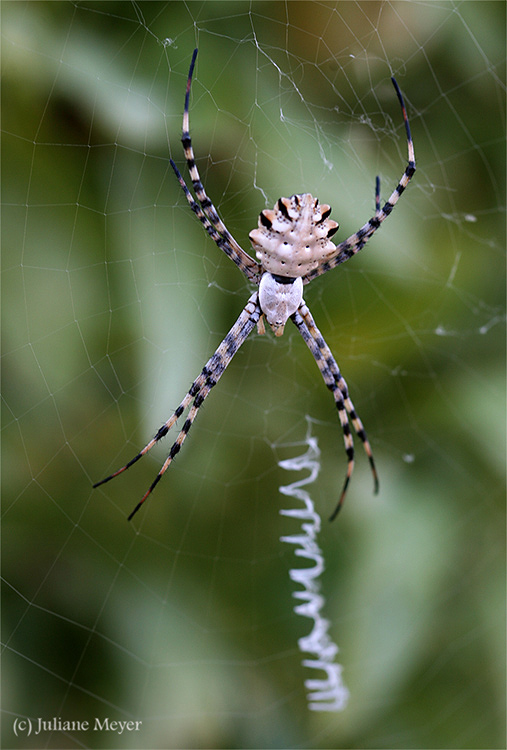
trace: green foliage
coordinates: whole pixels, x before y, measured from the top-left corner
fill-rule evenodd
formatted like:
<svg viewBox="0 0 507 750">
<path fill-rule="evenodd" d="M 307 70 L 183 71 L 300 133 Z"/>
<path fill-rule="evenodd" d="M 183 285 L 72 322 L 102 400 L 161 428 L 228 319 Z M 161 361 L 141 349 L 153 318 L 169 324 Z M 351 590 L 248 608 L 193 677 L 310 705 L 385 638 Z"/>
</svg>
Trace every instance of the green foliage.
<svg viewBox="0 0 507 750">
<path fill-rule="evenodd" d="M 504 3 L 293 3 L 223 2 L 6 2 L 2 3 L 3 407 L 4 747 L 185 747 L 504 748 L 504 512 L 505 8 Z M 289 483 L 276 461 L 298 453 L 310 417 L 322 451 L 322 469 L 312 496 L 324 519 L 334 508 L 346 464 L 334 406 L 309 353 L 294 328 L 280 340 L 252 335 L 210 397 L 177 461 L 132 525 L 125 520 L 154 477 L 169 444 L 99 491 L 90 485 L 131 458 L 169 415 L 248 299 L 242 276 L 216 248 L 188 209 L 167 160 L 184 163 L 179 140 L 187 69 L 194 46 L 200 49 L 192 95 L 191 128 L 202 177 L 227 226 L 245 248 L 259 211 L 283 196 L 307 190 L 332 206 L 341 239 L 356 230 L 374 211 L 374 176 L 380 173 L 386 198 L 406 167 L 404 132 L 389 77 L 395 74 L 406 98 L 418 165 L 416 176 L 387 222 L 360 256 L 305 288 L 305 298 L 337 358 L 372 443 L 382 484 L 379 498 L 371 495 L 369 468 L 360 448 L 345 508 L 333 525 L 323 524 L 320 540 L 328 563 L 322 590 L 352 700 L 343 715 L 315 715 L 307 710 L 298 642 L 308 624 L 291 611 L 293 552 L 278 540 L 295 529 L 277 511 L 286 504 L 277 487 Z M 10 717 L 143 719 L 140 735 L 15 738 Z"/>
</svg>

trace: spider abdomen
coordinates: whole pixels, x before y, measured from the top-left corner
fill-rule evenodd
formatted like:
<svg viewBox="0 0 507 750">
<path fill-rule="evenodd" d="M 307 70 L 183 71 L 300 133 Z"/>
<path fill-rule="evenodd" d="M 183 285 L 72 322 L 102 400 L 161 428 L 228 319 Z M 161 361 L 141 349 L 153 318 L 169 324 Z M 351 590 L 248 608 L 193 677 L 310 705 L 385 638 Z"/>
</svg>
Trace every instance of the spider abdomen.
<svg viewBox="0 0 507 750">
<path fill-rule="evenodd" d="M 265 270 L 276 275 L 295 278 L 304 276 L 332 257 L 336 251 L 336 246 L 330 239 L 338 229 L 338 223 L 328 218 L 332 209 L 327 205 L 321 204 L 311 194 L 307 193 L 279 199 L 272 210 L 266 208 L 259 216 L 258 227 L 250 232 L 249 236 L 258 259 Z"/>
</svg>

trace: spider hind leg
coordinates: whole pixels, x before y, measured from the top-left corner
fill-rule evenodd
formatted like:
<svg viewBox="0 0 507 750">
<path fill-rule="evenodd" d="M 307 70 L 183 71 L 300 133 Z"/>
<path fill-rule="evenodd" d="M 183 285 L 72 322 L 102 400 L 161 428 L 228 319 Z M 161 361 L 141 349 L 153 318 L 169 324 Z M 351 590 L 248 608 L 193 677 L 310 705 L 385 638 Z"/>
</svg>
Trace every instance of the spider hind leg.
<svg viewBox="0 0 507 750">
<path fill-rule="evenodd" d="M 260 265 L 244 251 L 228 230 L 219 216 L 216 208 L 207 194 L 201 179 L 197 165 L 190 135 L 189 116 L 190 92 L 198 49 L 194 49 L 187 80 L 183 117 L 181 141 L 191 180 L 197 200 L 196 202 L 192 196 L 173 160 L 169 160 L 190 206 L 203 225 L 205 229 L 221 250 L 233 261 L 249 280 L 257 284 L 261 273 Z"/>
</svg>

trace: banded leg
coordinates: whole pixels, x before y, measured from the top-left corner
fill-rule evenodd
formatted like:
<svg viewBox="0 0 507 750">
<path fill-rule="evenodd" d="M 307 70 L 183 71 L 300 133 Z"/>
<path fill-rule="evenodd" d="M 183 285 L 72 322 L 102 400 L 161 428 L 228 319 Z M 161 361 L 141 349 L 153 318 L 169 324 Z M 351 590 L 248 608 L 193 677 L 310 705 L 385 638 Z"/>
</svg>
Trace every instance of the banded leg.
<svg viewBox="0 0 507 750">
<path fill-rule="evenodd" d="M 209 235 L 221 250 L 243 271 L 243 259 L 231 245 L 227 239 L 221 236 L 204 213 L 200 206 L 194 199 L 190 191 L 176 165 L 171 158 L 170 163 L 174 171 L 179 183 L 192 210 L 200 221 Z M 258 283 L 262 272 L 259 264 L 257 264 L 257 271 L 250 270 L 246 275 L 253 282 Z"/>
<path fill-rule="evenodd" d="M 390 214 L 397 202 L 409 183 L 416 170 L 415 156 L 412 138 L 404 100 L 396 80 L 392 78 L 392 82 L 401 106 L 407 138 L 408 150 L 408 164 L 401 179 L 384 206 L 380 209 L 380 182 L 377 177 L 376 186 L 376 210 L 373 217 L 355 233 L 336 246 L 336 255 L 325 261 L 318 267 L 306 275 L 303 280 L 305 284 L 344 262 L 354 255 L 358 253 L 382 223 Z"/>
<path fill-rule="evenodd" d="M 350 398 L 347 385 L 342 375 L 334 357 L 325 340 L 317 326 L 307 306 L 304 302 L 300 306 L 299 311 L 305 322 L 311 335 L 334 376 L 339 387 L 343 395 L 345 406 L 352 422 L 356 433 L 362 442 L 369 461 L 374 481 L 374 492 L 378 493 L 379 482 L 370 444 L 361 420 L 357 414 Z"/>
<path fill-rule="evenodd" d="M 216 209 L 208 196 L 202 183 L 196 163 L 189 130 L 189 100 L 193 73 L 198 50 L 195 49 L 192 58 L 187 81 L 181 139 L 194 191 L 203 213 L 222 240 L 220 244 L 210 231 L 206 223 L 192 204 L 193 200 L 183 180 L 179 174 L 173 162 L 171 162 L 179 181 L 192 208 L 218 246 L 227 254 L 246 276 L 250 280 L 258 283 L 261 273 L 260 265 L 243 250 L 228 230 L 220 218 Z"/>
<path fill-rule="evenodd" d="M 304 301 L 298 311 L 293 315 L 292 319 L 312 353 L 327 386 L 333 394 L 337 408 L 344 436 L 345 448 L 348 460 L 347 472 L 343 488 L 337 505 L 329 520 L 334 519 L 342 506 L 354 466 L 354 451 L 353 440 L 348 419 L 349 415 L 356 433 L 361 440 L 369 460 L 374 480 L 374 491 L 378 492 L 378 478 L 369 442 L 361 421 L 357 414 L 350 398 L 347 385 L 330 350 L 317 327 Z"/>
<path fill-rule="evenodd" d="M 381 212 L 379 211 L 381 210 L 380 205 L 380 177 L 378 176 L 376 177 L 375 186 L 375 207 L 376 211 L 375 215 L 376 215 Z"/>
<path fill-rule="evenodd" d="M 315 359 L 325 383 L 333 395 L 338 412 L 340 423 L 342 428 L 346 454 L 348 462 L 346 475 L 341 494 L 336 507 L 329 520 L 333 521 L 343 504 L 344 499 L 352 474 L 354 466 L 354 446 L 343 395 L 334 376 L 319 349 L 299 311 L 298 311 L 291 317 Z"/>
<path fill-rule="evenodd" d="M 147 491 L 128 518 L 130 520 L 149 496 L 181 449 L 182 445 L 197 415 L 199 409 L 213 387 L 218 381 L 234 356 L 258 322 L 261 312 L 258 302 L 258 291 L 252 294 L 238 319 L 215 352 L 205 365 L 199 376 L 195 379 L 186 395 L 169 419 L 162 425 L 155 435 L 139 453 L 124 466 L 106 478 L 93 485 L 97 487 L 111 480 L 128 469 L 150 450 L 160 439 L 164 437 L 186 409 L 190 406 L 187 417 L 161 469 Z"/>
</svg>

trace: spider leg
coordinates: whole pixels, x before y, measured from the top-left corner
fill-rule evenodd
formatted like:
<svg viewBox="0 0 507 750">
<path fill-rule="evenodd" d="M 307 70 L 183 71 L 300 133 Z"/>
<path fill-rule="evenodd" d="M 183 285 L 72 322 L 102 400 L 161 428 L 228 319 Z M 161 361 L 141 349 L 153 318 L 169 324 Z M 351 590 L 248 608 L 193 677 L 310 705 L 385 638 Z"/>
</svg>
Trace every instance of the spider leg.
<svg viewBox="0 0 507 750">
<path fill-rule="evenodd" d="M 369 239 L 389 215 L 409 183 L 416 170 L 415 156 L 412 138 L 404 100 L 396 80 L 392 78 L 392 82 L 396 92 L 402 111 L 407 139 L 408 155 L 408 161 L 407 166 L 398 184 L 381 209 L 380 204 L 380 181 L 377 177 L 375 194 L 376 210 L 374 216 L 355 233 L 337 245 L 334 254 L 302 279 L 305 284 L 335 267 L 359 252 Z"/>
<path fill-rule="evenodd" d="M 192 210 L 203 225 L 206 231 L 217 245 L 247 276 L 251 281 L 258 283 L 261 273 L 260 268 L 256 273 L 252 269 L 244 270 L 243 258 L 231 244 L 227 239 L 221 236 L 205 214 L 198 203 L 194 199 L 190 191 L 176 165 L 171 158 L 170 163 L 173 169 L 188 202 Z"/>
<path fill-rule="evenodd" d="M 150 450 L 165 435 L 189 405 L 190 407 L 187 417 L 161 469 L 147 491 L 128 518 L 129 521 L 142 505 L 158 483 L 176 455 L 178 454 L 203 402 L 213 387 L 218 381 L 237 351 L 257 324 L 261 313 L 258 301 L 258 292 L 254 291 L 237 320 L 213 355 L 206 364 L 200 374 L 192 384 L 187 394 L 171 416 L 160 428 L 156 434 L 138 454 L 120 469 L 92 486 L 97 487 L 111 480 L 128 469 Z"/>
<path fill-rule="evenodd" d="M 342 506 L 354 466 L 354 447 L 348 419 L 349 416 L 356 433 L 362 442 L 370 464 L 374 481 L 374 492 L 378 492 L 378 477 L 370 445 L 363 425 L 357 414 L 350 398 L 347 385 L 331 352 L 316 324 L 304 300 L 292 319 L 313 355 L 326 384 L 333 394 L 338 411 L 339 417 L 343 432 L 346 452 L 348 460 L 347 472 L 344 484 L 339 500 L 330 520 L 334 519 Z"/>
<path fill-rule="evenodd" d="M 317 326 L 306 304 L 303 302 L 300 306 L 299 311 L 306 323 L 310 333 L 319 348 L 336 380 L 343 394 L 345 406 L 353 424 L 356 433 L 362 442 L 370 464 L 374 480 L 374 492 L 378 493 L 379 482 L 370 444 L 369 443 L 366 432 L 349 396 L 348 387 L 341 373 L 334 357 L 325 340 Z"/>
<path fill-rule="evenodd" d="M 217 233 L 217 237 L 212 234 L 204 220 L 192 204 L 193 199 L 173 162 L 171 164 L 192 208 L 205 227 L 208 232 L 217 244 L 250 280 L 258 283 L 261 273 L 261 266 L 243 250 L 228 230 L 220 218 L 216 209 L 208 196 L 202 183 L 196 163 L 189 130 L 189 102 L 192 79 L 198 50 L 194 49 L 187 81 L 181 139 L 194 191 L 203 213 Z M 220 237 L 221 242 L 216 238 Z"/>
<path fill-rule="evenodd" d="M 206 366 L 201 373 L 192 384 L 187 394 L 168 420 L 161 426 L 155 435 L 138 454 L 118 470 L 93 485 L 94 489 L 110 481 L 128 469 L 146 454 L 159 440 L 165 436 L 202 388 L 206 379 Z"/>
<path fill-rule="evenodd" d="M 329 520 L 333 520 L 342 506 L 354 467 L 354 446 L 343 395 L 336 380 L 320 350 L 312 336 L 301 314 L 297 311 L 291 318 L 296 326 L 315 359 L 326 385 L 331 391 L 335 400 L 339 418 L 343 433 L 345 448 L 348 461 L 347 471 L 341 494 L 337 505 Z"/>
</svg>

